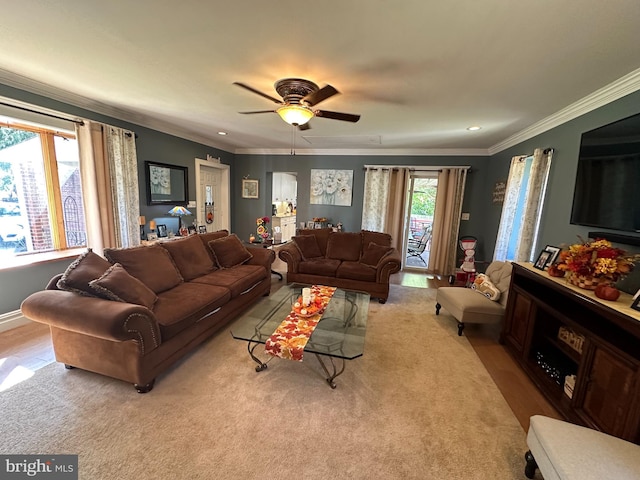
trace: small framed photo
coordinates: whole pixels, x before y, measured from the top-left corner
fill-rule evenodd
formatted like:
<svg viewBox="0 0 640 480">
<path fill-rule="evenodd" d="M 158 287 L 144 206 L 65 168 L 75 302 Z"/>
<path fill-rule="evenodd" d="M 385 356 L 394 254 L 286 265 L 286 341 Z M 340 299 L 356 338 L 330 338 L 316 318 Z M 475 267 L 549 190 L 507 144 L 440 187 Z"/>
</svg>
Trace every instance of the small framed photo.
<svg viewBox="0 0 640 480">
<path fill-rule="evenodd" d="M 561 250 L 559 247 L 556 247 L 551 245 L 547 245 L 544 250 L 551 253 L 551 255 L 547 261 L 546 266 L 550 266 L 554 264 L 557 259 L 559 254 Z"/>
<path fill-rule="evenodd" d="M 163 238 L 168 236 L 167 226 L 164 224 L 158 224 L 157 227 L 157 232 L 158 238 Z"/>
<path fill-rule="evenodd" d="M 543 270 L 544 270 L 552 255 L 552 253 L 546 250 L 542 250 L 539 255 L 533 266 L 538 269 Z"/>
<path fill-rule="evenodd" d="M 633 297 L 633 301 L 630 308 L 640 311 L 640 288 L 635 294 Z"/>
<path fill-rule="evenodd" d="M 199 234 L 203 234 L 207 233 L 207 230 L 206 225 L 202 225 L 198 226 L 198 232 Z"/>
<path fill-rule="evenodd" d="M 253 199 L 259 199 L 259 182 L 256 178 L 256 180 L 246 179 L 242 179 L 242 198 Z"/>
<path fill-rule="evenodd" d="M 322 227 L 322 223 L 320 222 L 315 222 L 315 224 L 314 228 L 317 229 L 321 229 Z"/>
<path fill-rule="evenodd" d="M 314 229 L 315 227 L 315 222 L 313 221 L 308 221 L 306 225 L 306 228 L 309 229 Z"/>
<path fill-rule="evenodd" d="M 158 237 L 156 233 L 151 233 L 151 232 L 147 234 L 147 241 L 154 241 L 158 239 Z"/>
<path fill-rule="evenodd" d="M 191 235 L 196 233 L 196 227 L 192 225 L 190 226 L 188 226 L 188 235 Z"/>
</svg>

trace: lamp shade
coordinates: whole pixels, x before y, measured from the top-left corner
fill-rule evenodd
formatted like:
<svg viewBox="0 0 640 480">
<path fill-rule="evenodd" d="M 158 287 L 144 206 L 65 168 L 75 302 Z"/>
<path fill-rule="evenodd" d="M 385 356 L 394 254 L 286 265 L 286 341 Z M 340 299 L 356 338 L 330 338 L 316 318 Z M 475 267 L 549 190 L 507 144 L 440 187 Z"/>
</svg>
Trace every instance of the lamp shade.
<svg viewBox="0 0 640 480">
<path fill-rule="evenodd" d="M 168 213 L 173 216 L 176 216 L 191 215 L 191 213 L 189 210 L 182 206 L 174 206 Z"/>
<path fill-rule="evenodd" d="M 313 111 L 309 108 L 301 105 L 297 105 L 285 105 L 277 109 L 276 111 L 282 119 L 286 122 L 291 125 L 302 125 L 307 123 L 314 115 Z"/>
<path fill-rule="evenodd" d="M 146 222 L 145 216 L 139 216 L 139 225 L 143 226 L 147 223 Z"/>
</svg>

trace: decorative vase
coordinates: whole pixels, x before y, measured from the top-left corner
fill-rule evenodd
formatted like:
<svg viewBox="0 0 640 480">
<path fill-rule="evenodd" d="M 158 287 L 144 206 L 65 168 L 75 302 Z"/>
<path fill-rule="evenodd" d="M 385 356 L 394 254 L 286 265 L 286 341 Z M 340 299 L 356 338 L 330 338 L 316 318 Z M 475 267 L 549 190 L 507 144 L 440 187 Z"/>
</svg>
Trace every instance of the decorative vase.
<svg viewBox="0 0 640 480">
<path fill-rule="evenodd" d="M 583 275 L 574 273 L 567 277 L 567 281 L 572 284 L 580 288 L 588 290 L 594 290 L 600 285 L 608 285 L 612 283 L 612 281 L 605 277 L 595 277 L 587 275 Z"/>
</svg>

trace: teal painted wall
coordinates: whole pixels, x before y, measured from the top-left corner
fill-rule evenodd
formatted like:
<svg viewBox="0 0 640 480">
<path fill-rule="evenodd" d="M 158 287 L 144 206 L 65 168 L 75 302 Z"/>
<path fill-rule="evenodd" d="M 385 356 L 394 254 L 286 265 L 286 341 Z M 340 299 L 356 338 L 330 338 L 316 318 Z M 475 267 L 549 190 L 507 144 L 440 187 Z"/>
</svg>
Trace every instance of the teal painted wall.
<svg viewBox="0 0 640 480">
<path fill-rule="evenodd" d="M 332 223 L 342 222 L 345 231 L 359 231 L 361 227 L 364 181 L 364 165 L 458 166 L 472 166 L 467 178 L 467 187 L 462 211 L 470 212 L 470 220 L 461 222 L 461 234 L 478 236 L 481 250 L 484 242 L 484 212 L 480 206 L 484 201 L 486 194 L 485 184 L 489 166 L 489 157 L 473 156 L 360 156 L 276 155 L 237 155 L 234 184 L 240 185 L 243 177 L 258 179 L 260 183 L 260 199 L 235 199 L 233 218 L 236 231 L 241 238 L 246 239 L 251 232 L 255 231 L 255 219 L 260 216 L 271 214 L 270 174 L 274 172 L 296 172 L 298 184 L 297 209 L 297 221 L 308 221 L 316 217 L 326 217 Z M 310 205 L 310 169 L 330 169 L 353 170 L 353 193 L 352 206 Z"/>
<path fill-rule="evenodd" d="M 539 245 L 543 247 L 548 244 L 558 246 L 566 246 L 579 241 L 578 235 L 587 240 L 589 231 L 600 231 L 604 229 L 571 225 L 570 220 L 580 142 L 582 133 L 635 114 L 640 113 L 640 92 L 635 92 L 499 153 L 491 157 L 486 188 L 491 188 L 497 181 L 507 179 L 511 158 L 516 155 L 531 154 L 535 148 L 554 147 L 554 151 L 549 179 L 546 206 L 542 216 Z M 486 251 L 492 256 L 502 207 L 489 204 L 487 211 L 487 220 L 484 226 L 484 236 L 487 240 Z M 640 288 L 640 267 L 618 286 L 633 294 Z M 627 245 L 617 245 L 630 252 L 638 252 L 640 248 Z M 635 235 L 628 232 L 617 232 L 627 235 Z"/>
</svg>

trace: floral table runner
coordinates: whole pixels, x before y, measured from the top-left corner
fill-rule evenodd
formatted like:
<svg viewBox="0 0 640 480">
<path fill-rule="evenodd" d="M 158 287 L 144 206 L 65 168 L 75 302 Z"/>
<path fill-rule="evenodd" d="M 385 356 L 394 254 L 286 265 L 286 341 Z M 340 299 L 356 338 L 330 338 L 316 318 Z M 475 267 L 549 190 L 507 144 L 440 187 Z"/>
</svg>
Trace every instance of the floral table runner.
<svg viewBox="0 0 640 480">
<path fill-rule="evenodd" d="M 335 291 L 335 287 L 312 285 L 311 290 L 311 304 L 307 307 L 301 304 L 302 296 L 295 304 L 289 314 L 265 343 L 265 350 L 268 354 L 282 358 L 298 361 L 302 361 L 304 349 L 309 339 L 320 320 L 324 311 Z"/>
</svg>

